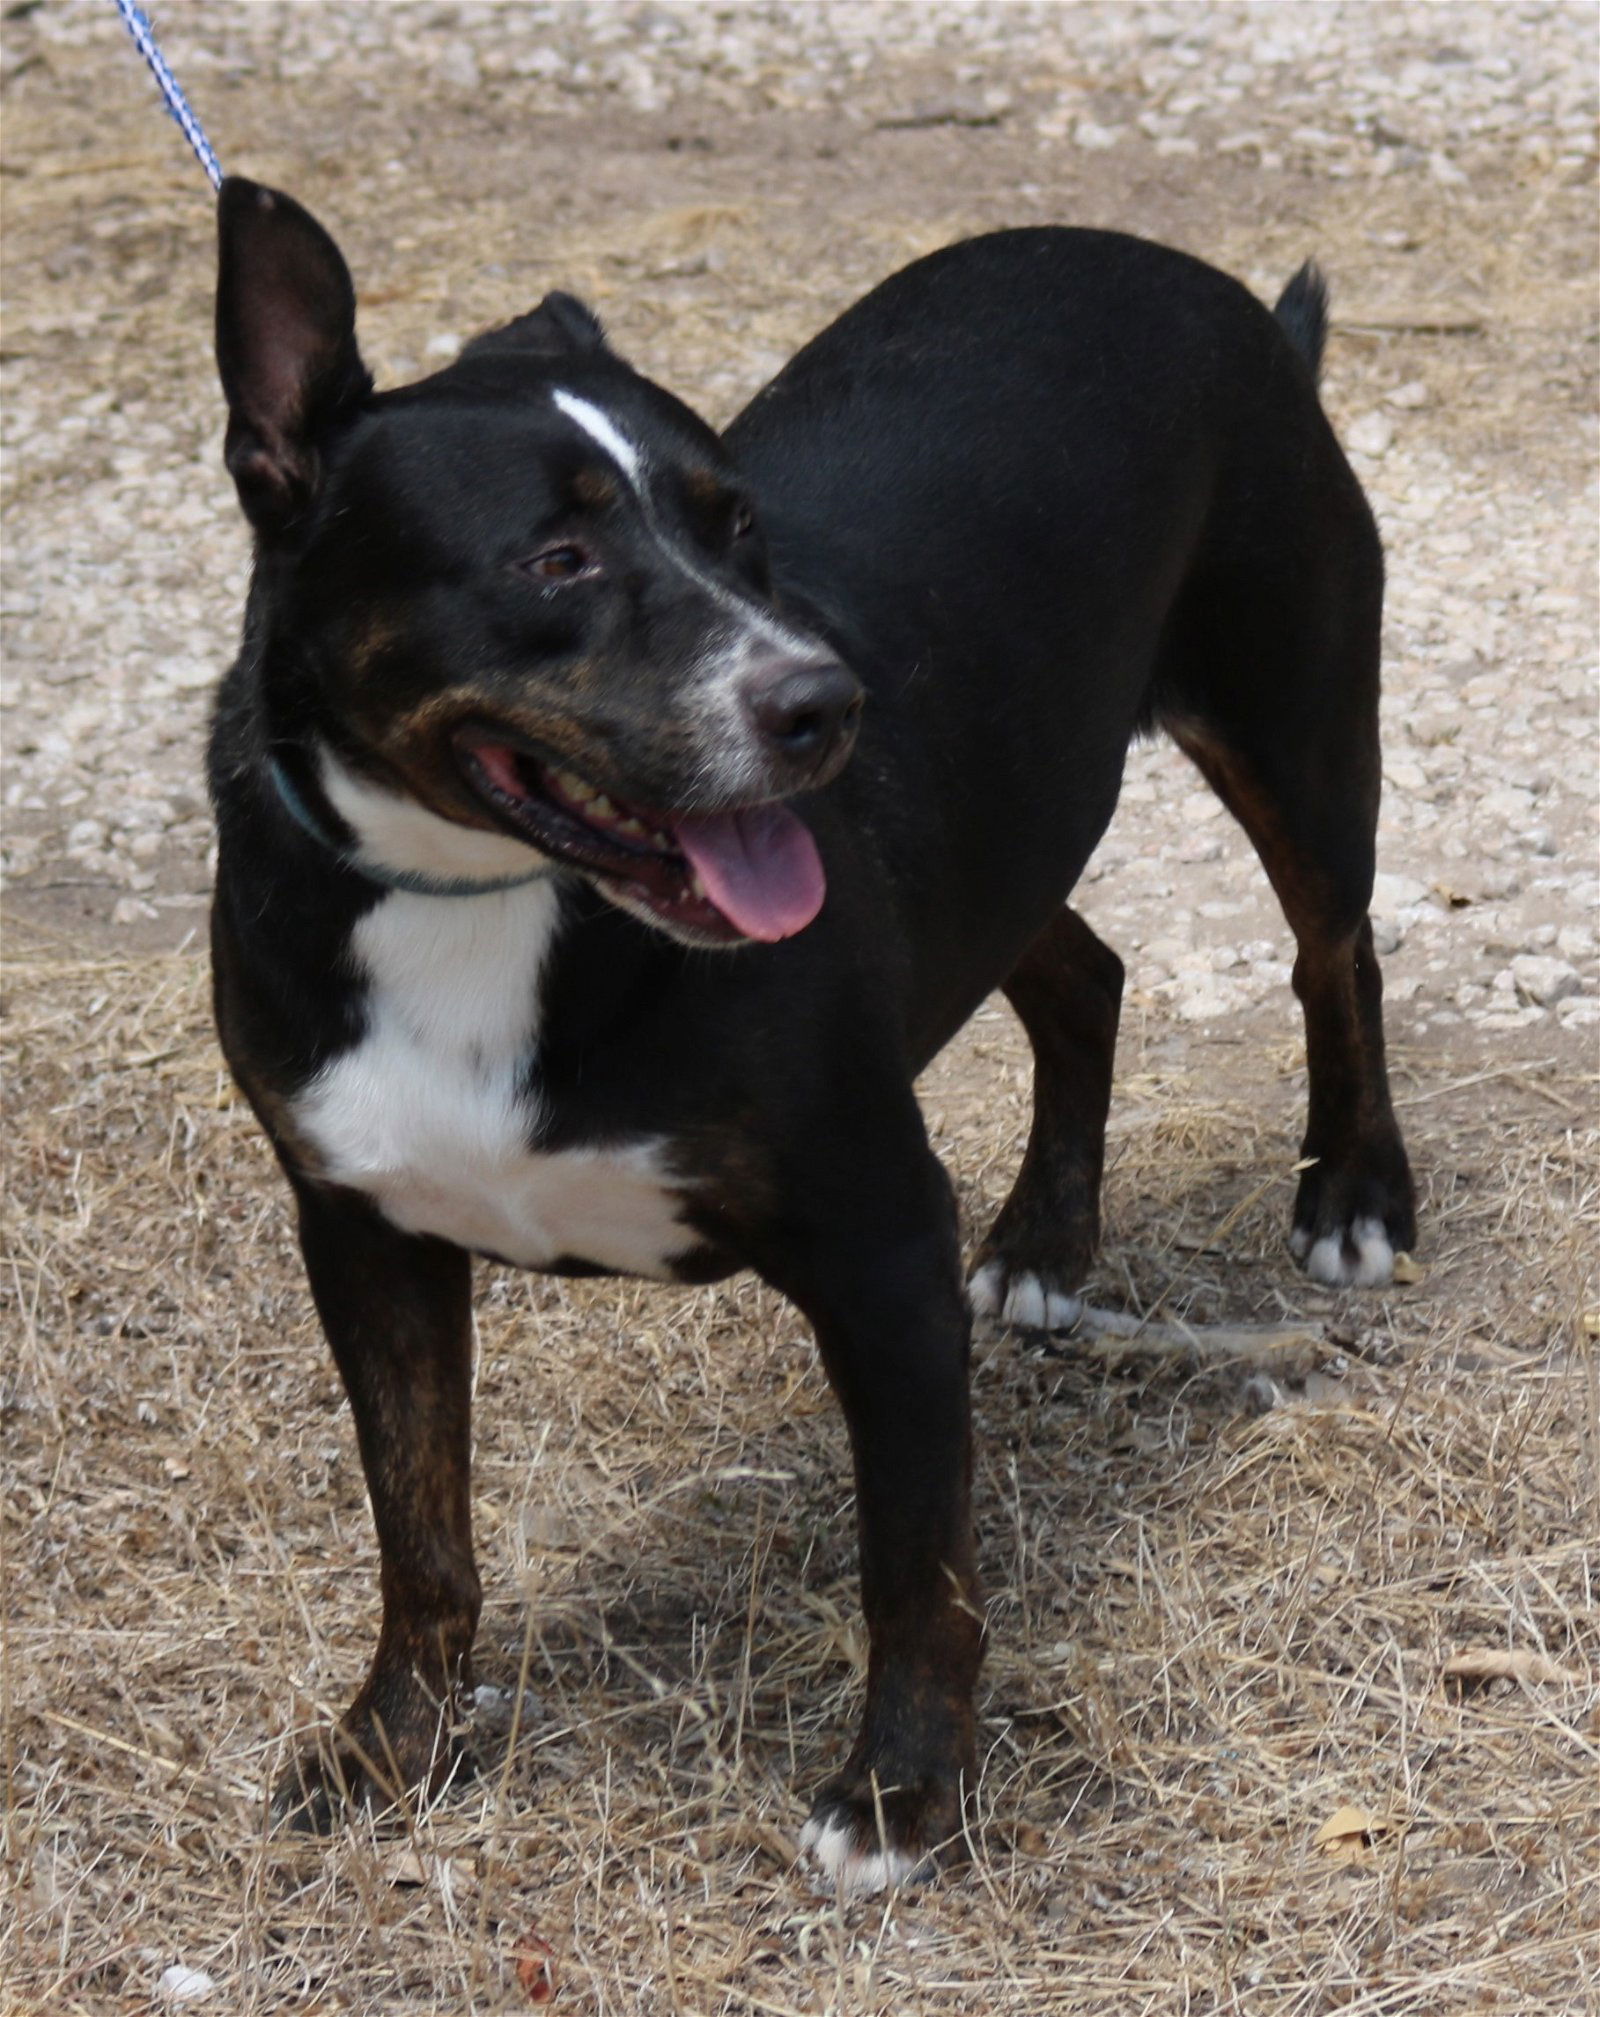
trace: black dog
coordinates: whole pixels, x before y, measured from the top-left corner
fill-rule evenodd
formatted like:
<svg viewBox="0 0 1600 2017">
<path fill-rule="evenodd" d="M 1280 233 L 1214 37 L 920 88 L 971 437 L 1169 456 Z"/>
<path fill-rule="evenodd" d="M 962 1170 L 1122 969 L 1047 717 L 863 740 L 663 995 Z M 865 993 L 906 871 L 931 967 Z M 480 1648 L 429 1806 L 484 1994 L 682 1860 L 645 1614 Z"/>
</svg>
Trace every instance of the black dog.
<svg viewBox="0 0 1600 2017">
<path fill-rule="evenodd" d="M 1326 298 L 1307 268 L 1269 315 L 1236 283 L 1191 258 L 1113 233 L 1024 229 L 949 247 L 892 278 L 810 344 L 720 437 L 615 356 L 585 308 L 557 294 L 419 384 L 376 395 L 356 349 L 351 279 L 330 237 L 293 201 L 237 179 L 222 187 L 218 340 L 231 469 L 257 541 L 242 652 L 220 694 L 211 762 L 221 853 L 214 919 L 217 1012 L 225 1050 L 293 1185 L 311 1287 L 350 1398 L 382 1554 L 383 1621 L 371 1672 L 333 1740 L 296 1764 L 284 1798 L 324 1818 L 336 1800 L 441 1780 L 479 1608 L 469 1494 L 470 1254 L 550 1271 L 638 1273 L 697 1283 L 753 1267 L 810 1318 L 853 1441 L 870 1667 L 861 1735 L 814 1805 L 806 1846 L 844 1888 L 893 1882 L 959 1841 L 983 1631 L 969 1515 L 968 1310 L 951 1192 L 913 1100 L 912 1079 L 997 985 L 1016 1008 L 1036 1053 L 1034 1129 L 1014 1191 L 977 1258 L 972 1300 L 1023 1324 L 1067 1321 L 1091 1255 L 1123 967 L 1064 902 L 1113 812 L 1130 737 L 1163 726 L 1250 833 L 1296 934 L 1311 1100 L 1290 1246 L 1320 1281 L 1380 1282 L 1414 1231 L 1410 1175 L 1386 1087 L 1378 971 L 1367 917 L 1378 793 L 1379 539 L 1314 392 Z"/>
</svg>

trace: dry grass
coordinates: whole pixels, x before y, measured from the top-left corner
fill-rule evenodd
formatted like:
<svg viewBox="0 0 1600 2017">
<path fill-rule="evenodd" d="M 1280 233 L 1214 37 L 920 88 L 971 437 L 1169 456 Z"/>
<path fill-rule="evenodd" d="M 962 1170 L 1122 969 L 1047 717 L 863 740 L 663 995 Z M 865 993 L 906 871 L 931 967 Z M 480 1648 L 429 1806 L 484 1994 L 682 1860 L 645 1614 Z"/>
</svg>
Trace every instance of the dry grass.
<svg viewBox="0 0 1600 2017">
<path fill-rule="evenodd" d="M 1431 1057 L 1400 1081 L 1418 1164 L 1430 1174 L 1424 1281 L 1376 1298 L 1319 1295 L 1287 1265 L 1280 1243 L 1299 1080 L 1279 1035 L 1262 1048 L 1134 1043 L 1114 1121 L 1101 1301 L 1179 1321 L 1283 1321 L 1303 1342 L 1268 1366 L 1105 1338 L 1050 1349 L 988 1334 L 977 1349 L 980 1543 L 992 1610 L 975 1867 L 956 1882 L 841 1911 L 791 1867 L 801 1800 L 850 1726 L 861 1662 L 844 1439 L 797 1317 L 749 1284 L 699 1293 L 483 1276 L 477 1506 L 489 1597 L 480 1644 L 482 1776 L 406 1828 L 354 1826 L 330 1846 L 271 1835 L 263 1803 L 291 1717 L 340 1706 L 361 1672 L 375 1625 L 374 1551 L 348 1422 L 294 1260 L 280 1182 L 218 1068 L 198 955 L 85 961 L 32 939 L 12 962 L 5 1315 L 0 1736 L 6 1768 L 0 2007 L 54 2013 L 144 2009 L 169 1963 L 207 1970 L 227 2012 L 527 2008 L 551 1949 L 556 2008 L 597 2012 L 1363 2013 L 1570 2012 L 1600 2008 L 1600 1372 L 1589 1333 L 1599 1212 L 1591 1081 L 1537 1061 Z M 991 1009 L 931 1077 L 929 1107 L 974 1225 L 1001 1197 L 1027 1115 L 1025 1062 L 1010 1022 Z M 1477 1650 L 1538 1654 L 1502 1679 L 1447 1678 L 1446 1662 Z"/>
</svg>

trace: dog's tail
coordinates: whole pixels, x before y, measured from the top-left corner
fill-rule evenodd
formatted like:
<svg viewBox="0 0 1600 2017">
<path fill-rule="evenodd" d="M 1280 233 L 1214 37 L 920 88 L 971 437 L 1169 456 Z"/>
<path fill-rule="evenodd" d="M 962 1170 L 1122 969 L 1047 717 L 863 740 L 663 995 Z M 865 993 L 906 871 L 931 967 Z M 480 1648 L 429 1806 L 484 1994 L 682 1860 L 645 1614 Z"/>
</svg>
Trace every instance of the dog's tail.
<svg viewBox="0 0 1600 2017">
<path fill-rule="evenodd" d="M 1325 278 L 1314 261 L 1308 260 L 1291 279 L 1275 305 L 1274 314 L 1296 350 L 1306 362 L 1314 379 L 1319 376 L 1328 327 L 1329 296 Z"/>
</svg>

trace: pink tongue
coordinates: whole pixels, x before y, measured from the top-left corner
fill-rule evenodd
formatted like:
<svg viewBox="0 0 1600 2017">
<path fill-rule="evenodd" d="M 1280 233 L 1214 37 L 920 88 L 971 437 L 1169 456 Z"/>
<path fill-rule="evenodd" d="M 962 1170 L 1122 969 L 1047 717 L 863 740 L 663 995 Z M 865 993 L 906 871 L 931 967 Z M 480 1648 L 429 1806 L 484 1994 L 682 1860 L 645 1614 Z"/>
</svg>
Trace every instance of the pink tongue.
<svg viewBox="0 0 1600 2017">
<path fill-rule="evenodd" d="M 672 823 L 674 837 L 697 871 L 712 904 L 750 939 L 771 943 L 796 934 L 815 918 L 825 898 L 825 875 L 813 836 L 797 816 L 782 805 L 772 804 L 735 812 L 677 817 Z"/>
</svg>

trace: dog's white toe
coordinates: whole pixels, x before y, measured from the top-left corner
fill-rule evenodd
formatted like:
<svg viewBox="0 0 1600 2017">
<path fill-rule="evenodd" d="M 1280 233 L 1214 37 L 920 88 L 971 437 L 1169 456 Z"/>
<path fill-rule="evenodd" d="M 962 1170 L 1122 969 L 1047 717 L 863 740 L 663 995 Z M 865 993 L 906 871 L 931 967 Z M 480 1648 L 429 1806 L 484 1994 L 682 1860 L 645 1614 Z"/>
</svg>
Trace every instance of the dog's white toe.
<svg viewBox="0 0 1600 2017">
<path fill-rule="evenodd" d="M 1084 1307 L 1080 1297 L 1047 1289 L 1037 1276 L 1029 1274 L 1015 1278 L 1005 1301 L 1003 1314 L 1006 1321 L 1021 1327 L 1051 1331 L 1069 1330 L 1079 1322 Z"/>
<path fill-rule="evenodd" d="M 845 1897 L 866 1897 L 908 1882 L 916 1876 L 922 1860 L 903 1851 L 878 1847 L 866 1850 L 856 1843 L 849 1825 L 837 1817 L 811 1817 L 804 1827 L 800 1841 L 801 1854 L 830 1893 Z"/>
<path fill-rule="evenodd" d="M 1009 1275 L 1001 1262 L 992 1260 L 975 1272 L 968 1286 L 974 1316 L 998 1318 L 1004 1323 L 1027 1329 L 1054 1331 L 1070 1330 L 1080 1321 L 1083 1305 L 1080 1297 L 1048 1289 L 1039 1276 L 1031 1272 Z"/>
<path fill-rule="evenodd" d="M 1036 1275 L 1024 1274 L 1011 1278 L 1003 1308 L 1003 1318 L 1007 1323 L 1026 1328 L 1043 1329 L 1046 1319 L 1046 1291 Z"/>
<path fill-rule="evenodd" d="M 971 1307 L 975 1316 L 992 1317 L 999 1315 L 1005 1290 L 1005 1270 L 999 1261 L 991 1261 L 979 1268 L 970 1279 L 968 1290 Z"/>
<path fill-rule="evenodd" d="M 1329 1286 L 1371 1287 L 1386 1284 L 1393 1279 L 1394 1252 L 1381 1220 L 1365 1217 L 1354 1220 L 1347 1234 L 1329 1234 L 1311 1245 L 1302 1262 L 1309 1278 Z"/>
</svg>

